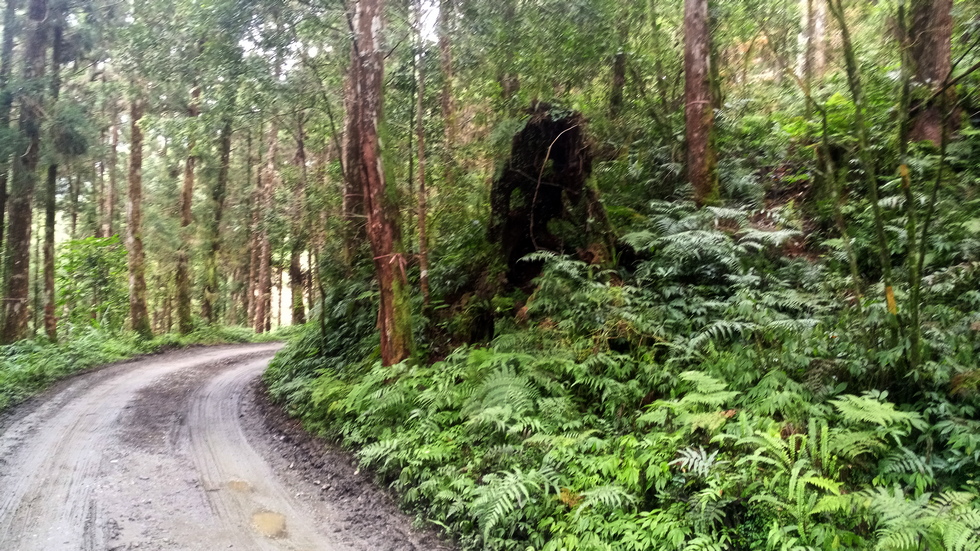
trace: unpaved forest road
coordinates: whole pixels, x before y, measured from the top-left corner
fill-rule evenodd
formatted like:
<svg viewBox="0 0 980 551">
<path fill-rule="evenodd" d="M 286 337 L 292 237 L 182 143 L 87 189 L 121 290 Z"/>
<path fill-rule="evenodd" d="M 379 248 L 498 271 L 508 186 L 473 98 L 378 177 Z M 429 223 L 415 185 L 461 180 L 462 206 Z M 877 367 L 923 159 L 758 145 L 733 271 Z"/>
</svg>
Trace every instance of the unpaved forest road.
<svg viewBox="0 0 980 551">
<path fill-rule="evenodd" d="M 269 434 L 255 403 L 254 383 L 280 344 L 194 348 L 115 365 L 68 381 L 42 399 L 0 419 L 0 551 L 213 550 L 296 550 L 339 551 L 432 549 L 404 526 L 407 520 L 389 512 L 369 519 L 378 526 L 361 526 L 320 492 L 322 482 L 304 480 L 278 442 L 288 436 Z"/>
</svg>

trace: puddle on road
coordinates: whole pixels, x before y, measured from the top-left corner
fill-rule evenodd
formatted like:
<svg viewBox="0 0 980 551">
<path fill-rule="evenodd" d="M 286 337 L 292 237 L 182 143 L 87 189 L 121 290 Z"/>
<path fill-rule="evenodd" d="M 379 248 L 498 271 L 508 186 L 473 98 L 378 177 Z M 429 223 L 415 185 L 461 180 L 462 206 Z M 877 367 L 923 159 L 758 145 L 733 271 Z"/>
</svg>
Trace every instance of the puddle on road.
<svg viewBox="0 0 980 551">
<path fill-rule="evenodd" d="M 278 538 L 286 536 L 286 519 L 284 515 L 269 511 L 258 511 L 252 515 L 252 523 L 254 528 L 263 535 L 269 538 Z"/>
<path fill-rule="evenodd" d="M 253 489 L 252 485 L 249 482 L 241 480 L 230 480 L 227 484 L 228 488 L 236 492 L 244 493 L 251 492 Z"/>
</svg>

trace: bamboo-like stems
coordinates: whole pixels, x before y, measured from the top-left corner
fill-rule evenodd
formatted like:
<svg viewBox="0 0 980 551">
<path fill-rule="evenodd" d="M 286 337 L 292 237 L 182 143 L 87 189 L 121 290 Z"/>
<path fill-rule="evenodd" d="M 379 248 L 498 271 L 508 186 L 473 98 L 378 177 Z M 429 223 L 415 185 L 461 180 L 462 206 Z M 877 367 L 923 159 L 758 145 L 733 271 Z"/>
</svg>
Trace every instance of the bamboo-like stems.
<svg viewBox="0 0 980 551">
<path fill-rule="evenodd" d="M 894 284 L 887 238 L 885 234 L 883 216 L 879 202 L 879 195 L 876 166 L 870 152 L 870 143 L 868 127 L 864 114 L 864 97 L 859 68 L 841 0 L 828 0 L 830 11 L 840 27 L 848 85 L 852 96 L 855 111 L 854 124 L 858 135 L 859 157 L 867 185 L 873 218 L 879 257 L 881 264 L 884 287 L 884 295 L 891 320 L 895 328 L 901 333 L 901 327 L 898 323 L 898 310 L 894 292 Z"/>
</svg>

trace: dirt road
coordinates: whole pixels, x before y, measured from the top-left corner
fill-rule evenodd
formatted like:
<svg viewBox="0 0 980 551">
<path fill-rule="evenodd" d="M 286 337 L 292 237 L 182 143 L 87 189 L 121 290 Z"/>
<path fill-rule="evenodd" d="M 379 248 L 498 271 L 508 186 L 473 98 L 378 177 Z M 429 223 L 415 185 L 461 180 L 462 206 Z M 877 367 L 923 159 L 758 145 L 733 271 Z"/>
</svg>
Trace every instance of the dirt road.
<svg viewBox="0 0 980 551">
<path fill-rule="evenodd" d="M 370 495 L 360 513 L 352 514 L 351 508 L 374 491 L 361 481 L 326 484 L 308 463 L 309 451 L 300 453 L 283 443 L 287 436 L 270 428 L 253 390 L 255 381 L 279 345 L 249 345 L 197 348 L 119 364 L 68 381 L 37 402 L 20 408 L 0 421 L 0 551 L 207 550 L 307 550 L 330 551 L 442 549 L 432 536 L 408 529 L 409 520 L 383 504 L 384 496 Z M 332 462 L 345 463 L 330 470 L 326 477 L 357 478 L 349 459 L 332 451 Z M 330 487 L 341 488 L 347 497 L 332 501 Z M 297 457 L 306 458 L 302 469 L 296 468 Z M 318 446 L 305 442 L 307 451 Z"/>
</svg>

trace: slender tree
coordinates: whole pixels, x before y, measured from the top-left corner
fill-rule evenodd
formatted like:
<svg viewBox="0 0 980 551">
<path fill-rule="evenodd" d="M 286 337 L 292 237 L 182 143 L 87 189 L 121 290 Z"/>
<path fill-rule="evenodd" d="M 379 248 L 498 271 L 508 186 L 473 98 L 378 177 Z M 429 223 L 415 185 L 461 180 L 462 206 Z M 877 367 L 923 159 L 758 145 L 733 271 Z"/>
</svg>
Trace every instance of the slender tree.
<svg viewBox="0 0 980 551">
<path fill-rule="evenodd" d="M 304 291 L 304 271 L 302 267 L 302 255 L 305 249 L 307 233 L 303 223 L 305 208 L 305 198 L 307 191 L 308 181 L 307 158 L 305 144 L 305 135 L 306 131 L 304 125 L 305 113 L 300 113 L 297 119 L 296 153 L 293 160 L 298 170 L 298 176 L 296 184 L 291 193 L 292 197 L 290 208 L 292 221 L 289 272 L 289 278 L 291 294 L 291 320 L 293 324 L 301 324 L 306 322 L 306 315 L 303 297 Z"/>
<path fill-rule="evenodd" d="M 10 80 L 13 69 L 14 48 L 17 25 L 17 16 L 18 0 L 7 0 L 3 18 L 3 41 L 0 47 L 0 132 L 10 127 L 11 112 L 14 96 L 13 92 L 10 88 Z M 0 155 L 0 249 L 2 249 L 5 225 L 5 218 L 8 189 L 8 159 L 6 155 Z"/>
<path fill-rule="evenodd" d="M 693 185 L 695 202 L 700 206 L 716 203 L 720 199 L 716 169 L 716 157 L 712 138 L 714 122 L 714 99 L 711 82 L 711 40 L 709 23 L 708 0 L 684 0 L 684 62 L 685 84 L 684 90 L 688 180 Z"/>
<path fill-rule="evenodd" d="M 357 156 L 345 155 L 349 162 L 356 161 L 346 168 L 363 191 L 368 237 L 371 247 L 380 294 L 378 324 L 381 340 L 381 360 L 384 365 L 391 365 L 408 357 L 412 350 L 412 328 L 405 259 L 398 218 L 387 187 L 378 131 L 382 123 L 383 105 L 382 85 L 384 72 L 381 42 L 383 0 L 360 0 L 355 5 L 352 23 L 354 33 L 350 69 L 352 86 L 347 89 L 354 95 L 350 103 L 355 109 L 355 113 L 349 117 L 348 131 L 356 135 Z"/>
<path fill-rule="evenodd" d="M 452 38 L 452 25 L 455 13 L 455 0 L 441 0 L 439 15 L 437 22 L 438 44 L 442 77 L 441 100 L 441 107 L 444 129 L 444 182 L 446 187 L 451 189 L 455 184 L 456 161 L 454 157 L 454 151 L 457 139 L 457 125 L 456 104 L 453 94 L 453 82 L 454 76 Z"/>
<path fill-rule="evenodd" d="M 223 216 L 230 171 L 233 127 L 231 115 L 225 115 L 219 137 L 219 164 L 217 176 L 213 183 L 210 194 L 212 213 L 207 222 L 204 267 L 205 276 L 202 297 L 201 314 L 208 324 L 215 324 L 220 317 L 216 307 L 219 291 L 219 284 L 218 256 L 221 246 L 221 224 Z"/>
<path fill-rule="evenodd" d="M 49 339 L 53 341 L 57 341 L 57 327 L 55 285 L 55 254 L 56 186 L 58 175 L 58 164 L 54 159 L 48 166 L 44 193 L 45 211 L 45 228 L 43 248 L 44 308 L 44 323 L 45 331 Z M 63 22 L 60 17 L 53 21 L 53 32 L 51 64 L 51 105 L 55 105 L 59 97 L 61 84 L 60 69 L 63 47 Z"/>
<path fill-rule="evenodd" d="M 11 189 L 8 205 L 10 213 L 8 242 L 5 252 L 5 271 L 3 313 L 3 323 L 0 329 L 0 343 L 11 343 L 26 336 L 29 314 L 30 267 L 33 199 L 37 182 L 37 168 L 40 156 L 41 126 L 44 115 L 43 101 L 45 94 L 24 92 L 19 99 L 19 129 L 26 142 L 26 150 L 13 156 L 11 171 Z M 27 40 L 24 51 L 23 81 L 27 87 L 36 86 L 44 76 L 49 25 L 48 5 L 46 0 L 31 0 L 28 9 Z"/>
<path fill-rule="evenodd" d="M 120 112 L 119 100 L 113 94 L 108 101 L 110 102 L 110 121 L 108 158 L 104 161 L 103 170 L 107 175 L 105 182 L 102 228 L 101 233 L 102 237 L 110 237 L 116 233 L 115 221 L 116 217 L 116 206 L 118 202 L 118 160 Z"/>
<path fill-rule="evenodd" d="M 253 328 L 256 333 L 263 333 L 270 324 L 271 314 L 272 282 L 271 259 L 272 254 L 269 233 L 269 216 L 272 210 L 274 193 L 279 175 L 276 164 L 278 157 L 278 139 L 279 127 L 273 118 L 267 136 L 268 141 L 265 164 L 261 169 L 263 174 L 258 188 L 257 201 L 257 222 L 258 226 L 256 247 L 253 251 L 257 264 L 255 271 L 255 299 L 254 317 L 252 321 Z"/>
<path fill-rule="evenodd" d="M 130 131 L 128 183 L 128 191 L 126 207 L 126 237 L 129 292 L 130 321 L 133 330 L 143 338 L 152 338 L 152 331 L 147 307 L 145 273 L 145 258 L 142 235 L 142 161 L 143 135 L 140 123 L 144 112 L 143 102 L 138 96 L 133 85 L 134 92 L 129 105 Z"/>
<path fill-rule="evenodd" d="M 425 307 L 430 306 L 429 265 L 429 253 L 427 227 L 428 208 L 427 203 L 426 160 L 424 125 L 425 119 L 424 99 L 425 95 L 425 75 L 423 54 L 424 48 L 424 39 L 422 35 L 422 21 L 423 13 L 421 1 L 417 1 L 416 10 L 417 67 L 416 120 L 416 127 L 418 166 L 418 198 L 417 209 L 419 240 L 420 289 Z"/>
<path fill-rule="evenodd" d="M 618 50 L 612 57 L 610 96 L 609 97 L 609 118 L 614 119 L 618 118 L 623 108 L 624 92 L 626 82 L 627 60 L 627 52 L 629 36 L 629 13 L 622 13 L 617 26 Z"/>
<path fill-rule="evenodd" d="M 355 72 L 353 66 L 346 74 L 344 84 L 344 129 L 341 145 L 341 163 L 344 173 L 342 195 L 342 214 L 344 222 L 343 241 L 344 259 L 348 272 L 357 261 L 357 252 L 360 243 L 367 239 L 364 217 L 364 193 L 357 171 L 358 164 L 361 160 L 360 146 L 361 142 L 357 120 L 359 116 L 360 107 L 355 92 Z"/>
<path fill-rule="evenodd" d="M 261 199 L 263 184 L 263 171 L 261 167 L 263 160 L 260 144 L 256 158 L 249 154 L 248 159 L 248 175 L 255 167 L 256 180 L 249 197 L 249 234 L 248 238 L 249 250 L 249 258 L 247 274 L 246 310 L 248 325 L 254 327 L 255 321 L 255 312 L 258 303 L 259 285 L 258 273 L 260 249 L 260 237 L 262 220 Z M 263 126 L 260 123 L 259 130 L 260 137 Z M 249 137 L 249 144 L 251 147 L 251 137 Z"/>
<path fill-rule="evenodd" d="M 178 331 L 183 334 L 190 333 L 193 329 L 193 322 L 191 316 L 191 292 L 189 246 L 190 234 L 190 226 L 192 222 L 192 204 L 195 179 L 195 170 L 197 157 L 194 150 L 197 145 L 192 137 L 188 144 L 188 150 L 184 165 L 183 178 L 179 204 L 181 236 L 180 246 L 177 252 L 177 263 L 175 275 L 176 287 L 176 309 L 178 321 Z M 192 119 L 196 119 L 200 113 L 199 103 L 201 90 L 199 85 L 195 84 L 191 91 L 187 114 Z"/>
</svg>

